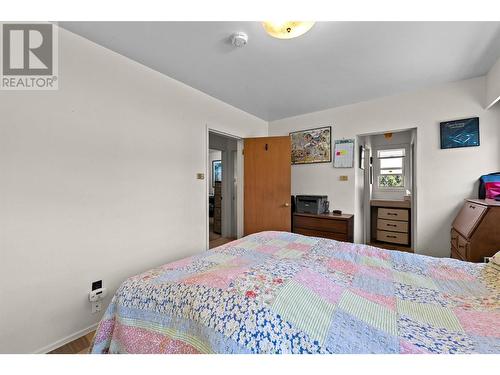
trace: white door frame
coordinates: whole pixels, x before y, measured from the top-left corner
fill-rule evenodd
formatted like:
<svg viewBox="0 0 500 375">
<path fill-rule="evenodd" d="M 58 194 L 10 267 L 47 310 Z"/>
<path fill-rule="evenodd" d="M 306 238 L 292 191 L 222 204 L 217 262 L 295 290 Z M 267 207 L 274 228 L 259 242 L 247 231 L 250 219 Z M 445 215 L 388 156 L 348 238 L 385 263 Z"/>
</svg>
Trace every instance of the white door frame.
<svg viewBox="0 0 500 375">
<path fill-rule="evenodd" d="M 408 131 L 412 132 L 413 151 L 411 156 L 412 166 L 411 186 L 410 186 L 412 195 L 411 212 L 411 242 L 412 248 L 416 254 L 417 253 L 418 245 L 417 227 L 418 213 L 418 183 L 420 176 L 418 168 L 419 148 L 418 140 L 419 136 L 419 130 L 418 126 L 413 126 L 415 127 L 382 131 L 360 134 L 356 135 L 359 137 L 365 137 L 383 134 L 386 132 L 391 132 L 395 133 L 397 132 Z M 366 237 L 366 235 L 370 236 L 364 240 L 371 239 L 371 223 L 364 231 Z M 370 208 L 369 200 L 364 202 L 367 207 Z M 371 144 L 372 155 L 373 157 L 373 150 L 376 148 Z M 365 173 L 369 173 L 369 169 L 365 169 Z M 367 214 L 365 210 L 363 214 Z M 364 225 L 366 228 L 366 220 Z M 366 189 L 366 184 L 363 188 Z M 411 144 L 410 145 L 410 149 L 412 149 Z M 371 221 L 371 216 L 369 220 Z"/>
<path fill-rule="evenodd" d="M 209 203 L 208 201 L 211 166 L 209 166 L 209 135 L 212 133 L 236 140 L 237 144 L 237 169 L 235 172 L 234 170 L 237 183 L 236 200 L 236 218 L 237 238 L 243 237 L 243 190 L 243 138 L 217 129 L 218 128 L 206 124 L 205 168 L 206 171 L 205 176 L 205 209 L 206 231 L 206 244 L 205 249 L 209 250 Z M 222 204 L 224 212 L 224 199 Z"/>
<path fill-rule="evenodd" d="M 370 169 L 371 165 L 370 161 L 371 157 L 371 147 L 364 147 L 365 152 L 364 169 L 363 178 L 364 182 L 363 193 L 363 243 L 366 244 L 370 242 L 371 236 L 371 208 L 370 201 L 372 192 L 371 191 L 370 177 L 371 173 Z"/>
</svg>

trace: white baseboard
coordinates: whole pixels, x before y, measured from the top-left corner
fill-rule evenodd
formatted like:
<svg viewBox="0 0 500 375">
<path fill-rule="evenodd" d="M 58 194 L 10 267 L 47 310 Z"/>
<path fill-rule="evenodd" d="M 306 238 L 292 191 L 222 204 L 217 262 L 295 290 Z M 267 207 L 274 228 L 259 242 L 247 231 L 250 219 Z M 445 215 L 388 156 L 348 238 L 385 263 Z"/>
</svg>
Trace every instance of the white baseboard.
<svg viewBox="0 0 500 375">
<path fill-rule="evenodd" d="M 96 323 L 92 325 L 77 332 L 57 341 L 42 348 L 34 352 L 36 354 L 45 354 L 64 345 L 81 337 L 91 332 L 97 328 L 98 323 Z"/>
</svg>

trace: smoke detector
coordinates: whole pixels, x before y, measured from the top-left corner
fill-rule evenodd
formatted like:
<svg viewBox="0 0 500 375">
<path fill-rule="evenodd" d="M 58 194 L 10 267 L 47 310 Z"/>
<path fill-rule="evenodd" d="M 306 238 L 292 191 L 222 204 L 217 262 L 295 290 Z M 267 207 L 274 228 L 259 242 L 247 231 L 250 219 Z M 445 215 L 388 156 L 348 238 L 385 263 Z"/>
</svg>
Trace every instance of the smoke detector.
<svg viewBox="0 0 500 375">
<path fill-rule="evenodd" d="M 244 47 L 248 42 L 248 37 L 246 33 L 241 32 L 237 32 L 237 33 L 232 34 L 231 38 L 231 42 L 233 46 L 238 47 Z"/>
</svg>

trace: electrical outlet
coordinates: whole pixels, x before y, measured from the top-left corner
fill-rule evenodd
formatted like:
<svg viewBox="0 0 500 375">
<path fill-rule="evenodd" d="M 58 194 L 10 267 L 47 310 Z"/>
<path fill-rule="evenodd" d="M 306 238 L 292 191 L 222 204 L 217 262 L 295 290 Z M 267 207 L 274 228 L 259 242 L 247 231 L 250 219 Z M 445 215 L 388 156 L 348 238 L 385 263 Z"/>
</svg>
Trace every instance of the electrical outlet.
<svg viewBox="0 0 500 375">
<path fill-rule="evenodd" d="M 92 312 L 93 314 L 101 311 L 102 309 L 102 301 L 96 301 L 91 303 Z"/>
</svg>

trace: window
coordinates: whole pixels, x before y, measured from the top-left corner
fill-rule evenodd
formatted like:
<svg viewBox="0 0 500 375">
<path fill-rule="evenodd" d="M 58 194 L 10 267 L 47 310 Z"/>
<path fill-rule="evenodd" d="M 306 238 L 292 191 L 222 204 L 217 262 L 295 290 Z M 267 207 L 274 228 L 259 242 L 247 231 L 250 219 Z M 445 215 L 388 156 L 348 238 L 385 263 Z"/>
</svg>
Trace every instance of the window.
<svg viewBox="0 0 500 375">
<path fill-rule="evenodd" d="M 403 189 L 405 186 L 405 162 L 406 152 L 405 148 L 396 148 L 394 149 L 382 149 L 378 150 L 376 155 L 377 161 L 377 167 L 376 171 L 377 181 L 376 181 L 378 189 Z"/>
</svg>

